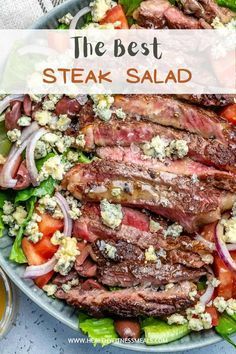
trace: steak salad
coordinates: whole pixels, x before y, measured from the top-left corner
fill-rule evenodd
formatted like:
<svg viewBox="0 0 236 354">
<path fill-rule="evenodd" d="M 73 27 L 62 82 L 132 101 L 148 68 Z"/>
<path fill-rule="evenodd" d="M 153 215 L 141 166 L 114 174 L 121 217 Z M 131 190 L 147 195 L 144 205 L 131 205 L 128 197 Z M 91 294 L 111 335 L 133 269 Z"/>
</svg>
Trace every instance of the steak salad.
<svg viewBox="0 0 236 354">
<path fill-rule="evenodd" d="M 234 345 L 229 337 L 236 329 L 236 98 L 232 95 L 69 95 L 50 95 L 14 95 L 1 97 L 0 106 L 0 237 L 6 228 L 13 241 L 10 260 L 19 264 L 27 264 L 23 278 L 31 279 L 50 296 L 64 301 L 79 310 L 79 327 L 96 343 L 106 344 L 119 338 L 136 340 L 143 336 L 147 345 L 167 343 L 180 338 L 193 331 L 207 330 L 213 328 Z M 121 0 L 118 4 L 109 0 L 96 0 L 74 17 L 69 14 L 58 20 L 60 29 L 74 28 L 83 14 L 85 27 L 99 29 L 158 28 L 190 29 L 213 28 L 234 28 L 236 7 L 232 0 L 205 0 L 173 1 L 161 0 L 131 1 Z"/>
</svg>

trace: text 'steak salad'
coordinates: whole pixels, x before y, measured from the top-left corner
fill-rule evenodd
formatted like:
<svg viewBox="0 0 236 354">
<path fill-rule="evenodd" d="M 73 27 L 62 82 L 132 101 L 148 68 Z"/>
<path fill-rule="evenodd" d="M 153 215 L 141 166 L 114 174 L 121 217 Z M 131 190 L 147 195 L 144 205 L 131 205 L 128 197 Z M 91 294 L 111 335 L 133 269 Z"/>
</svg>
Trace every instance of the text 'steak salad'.
<svg viewBox="0 0 236 354">
<path fill-rule="evenodd" d="M 26 265 L 24 278 L 31 279 L 50 296 L 62 299 L 79 310 L 79 327 L 97 343 L 112 342 L 119 337 L 133 340 L 142 337 L 147 345 L 166 343 L 179 339 L 192 331 L 208 330 L 214 326 L 218 333 L 233 344 L 229 336 L 236 331 L 236 104 L 233 95 L 80 95 L 76 96 L 58 95 L 17 95 L 0 97 L 0 169 L 0 232 L 2 237 L 5 229 L 13 239 L 10 261 Z M 119 4 L 109 0 L 96 0 L 73 17 L 68 13 L 58 21 L 58 29 L 75 28 L 82 15 L 85 27 L 98 29 L 161 28 L 187 29 L 216 28 L 234 28 L 236 7 L 234 0 L 182 0 L 169 2 L 165 0 L 121 0 Z"/>
</svg>

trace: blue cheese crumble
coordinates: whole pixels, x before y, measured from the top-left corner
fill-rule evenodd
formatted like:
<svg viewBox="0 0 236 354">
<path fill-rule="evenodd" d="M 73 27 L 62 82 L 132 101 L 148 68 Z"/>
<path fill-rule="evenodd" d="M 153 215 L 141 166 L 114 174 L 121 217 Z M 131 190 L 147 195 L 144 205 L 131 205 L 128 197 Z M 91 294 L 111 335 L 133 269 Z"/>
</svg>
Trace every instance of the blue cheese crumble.
<svg viewBox="0 0 236 354">
<path fill-rule="evenodd" d="M 93 108 L 94 111 L 97 117 L 98 116 L 101 120 L 108 121 L 109 121 L 112 115 L 111 105 L 112 105 L 114 101 L 114 97 L 110 95 L 100 94 L 96 95 L 91 95 L 91 97 L 94 103 Z"/>
<path fill-rule="evenodd" d="M 142 146 L 143 153 L 148 156 L 156 158 L 161 161 L 163 161 L 167 158 L 175 159 L 178 158 L 182 158 L 188 154 L 188 146 L 186 141 L 184 140 L 174 140 L 170 141 L 166 139 L 159 136 L 156 136 L 151 139 L 151 141 L 144 144 Z"/>
<path fill-rule="evenodd" d="M 73 237 L 63 237 L 59 242 L 59 248 L 55 254 L 55 258 L 57 259 L 57 262 L 55 266 L 54 265 L 54 270 L 62 275 L 67 275 L 72 268 L 76 259 L 76 258 L 80 253 L 80 252 L 77 248 L 77 239 Z"/>
<path fill-rule="evenodd" d="M 42 181 L 46 179 L 50 176 L 54 179 L 57 180 L 62 180 L 66 171 L 65 169 L 65 165 L 62 160 L 61 157 L 62 156 L 57 155 L 48 159 L 43 165 L 41 170 L 39 174 L 39 181 Z"/>
<path fill-rule="evenodd" d="M 39 230 L 38 224 L 41 220 L 41 217 L 36 213 L 34 213 L 31 219 L 27 225 L 25 231 L 25 235 L 32 243 L 36 243 L 40 241 L 42 239 L 43 235 Z"/>
<path fill-rule="evenodd" d="M 103 224 L 113 229 L 117 228 L 121 224 L 123 217 L 122 208 L 120 204 L 114 204 L 110 203 L 105 199 L 103 199 L 100 203 L 100 207 L 102 220 Z"/>
<path fill-rule="evenodd" d="M 98 22 L 102 20 L 105 16 L 107 11 L 117 4 L 113 1 L 109 0 L 94 0 L 94 1 L 89 4 L 89 5 L 91 9 L 92 19 L 94 22 Z"/>
</svg>

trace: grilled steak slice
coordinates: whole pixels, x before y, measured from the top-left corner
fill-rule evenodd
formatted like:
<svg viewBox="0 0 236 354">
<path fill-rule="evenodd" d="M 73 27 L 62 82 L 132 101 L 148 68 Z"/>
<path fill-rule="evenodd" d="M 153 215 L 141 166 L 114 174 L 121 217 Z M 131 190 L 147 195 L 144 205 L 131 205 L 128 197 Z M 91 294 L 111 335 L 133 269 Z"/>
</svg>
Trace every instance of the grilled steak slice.
<svg viewBox="0 0 236 354">
<path fill-rule="evenodd" d="M 152 95 L 118 95 L 115 97 L 114 108 L 122 108 L 124 112 L 131 116 L 137 117 L 163 125 L 189 131 L 189 132 L 194 133 L 206 138 L 215 138 L 226 144 L 231 143 L 235 145 L 236 141 L 236 131 L 235 127 L 212 111 L 207 110 L 184 102 L 179 101 L 170 96 Z"/>
<path fill-rule="evenodd" d="M 166 19 L 164 15 L 165 11 L 172 6 L 168 0 L 148 0 L 146 1 L 141 2 L 140 7 L 134 12 L 133 16 L 137 21 L 138 25 L 145 28 L 165 28 L 166 26 Z"/>
<path fill-rule="evenodd" d="M 96 151 L 99 157 L 111 160 L 120 161 L 127 163 L 133 163 L 142 166 L 149 169 L 153 169 L 157 171 L 174 173 L 178 175 L 192 176 L 193 180 L 197 177 L 198 179 L 207 181 L 209 185 L 222 189 L 232 191 L 236 190 L 235 176 L 229 172 L 217 170 L 216 169 L 194 161 L 188 158 L 176 160 L 167 159 L 163 162 L 155 158 L 152 158 L 143 154 L 141 149 L 137 146 L 133 144 L 131 147 L 108 147 L 98 148 Z"/>
<path fill-rule="evenodd" d="M 219 219 L 221 211 L 226 210 L 231 208 L 236 198 L 233 194 L 212 188 L 210 190 L 206 183 L 200 182 L 197 184 L 193 184 L 190 178 L 164 172 L 158 173 L 152 170 L 150 171 L 135 165 L 121 163 L 113 161 L 99 160 L 101 161 L 95 161 L 88 165 L 79 164 L 70 170 L 65 177 L 62 184 L 64 188 L 67 188 L 75 197 L 84 201 L 92 201 L 97 202 L 106 199 L 112 202 L 134 207 L 147 209 L 170 219 L 178 222 L 189 232 L 195 232 L 200 225 L 212 222 Z M 114 196 L 112 190 L 118 187 L 122 190 L 119 196 Z"/>
<path fill-rule="evenodd" d="M 203 19 L 199 20 L 191 16 L 186 15 L 181 11 L 177 8 L 172 6 L 172 7 L 168 8 L 164 13 L 164 17 L 165 17 L 168 28 L 173 29 L 204 29 L 211 28 Z"/>
<path fill-rule="evenodd" d="M 192 159 L 196 161 L 207 165 L 214 166 L 218 168 L 236 172 L 236 144 L 227 145 L 220 142 L 216 139 L 207 139 L 195 134 L 189 133 L 185 131 L 171 128 L 149 122 L 139 121 L 138 122 L 133 118 L 124 122 L 113 120 L 108 123 L 95 120 L 93 124 L 89 124 L 80 131 L 84 134 L 85 142 L 85 149 L 89 151 L 93 150 L 97 147 L 112 146 L 130 146 L 132 143 L 139 144 L 149 141 L 154 137 L 158 135 L 168 141 L 175 140 L 185 140 L 188 145 L 188 156 Z"/>
<path fill-rule="evenodd" d="M 230 21 L 235 15 L 232 11 L 223 7 L 221 7 L 213 0 L 181 0 L 177 2 L 177 3 L 184 12 L 185 13 L 189 15 L 193 15 L 198 18 L 202 18 L 211 24 L 215 17 L 219 18 L 221 22 L 226 23 Z"/>
<path fill-rule="evenodd" d="M 165 291 L 155 291 L 151 289 L 136 289 L 132 288 L 128 289 L 114 291 L 98 290 L 83 290 L 78 287 L 73 289 L 66 293 L 61 290 L 57 291 L 55 295 L 57 298 L 64 299 L 69 304 L 77 308 L 85 310 L 93 316 L 98 317 L 104 316 L 109 314 L 126 317 L 136 317 L 140 315 L 161 317 L 169 315 L 176 312 L 181 312 L 196 303 L 190 298 L 189 294 L 193 287 L 189 282 L 185 282 Z"/>
<path fill-rule="evenodd" d="M 166 251 L 162 248 L 157 248 L 153 254 L 155 258 L 151 261 L 146 258 L 146 251 L 148 255 L 149 248 L 144 251 L 138 246 L 125 241 L 119 240 L 115 241 L 111 240 L 104 241 L 100 240 L 92 244 L 92 251 L 91 255 L 94 261 L 98 263 L 97 274 L 98 279 L 102 284 L 110 286 L 130 287 L 139 285 L 144 286 L 160 286 L 171 282 L 176 283 L 186 280 L 190 280 L 197 281 L 202 276 L 206 274 L 205 264 L 202 259 L 201 255 L 193 252 L 176 249 Z"/>
<path fill-rule="evenodd" d="M 72 234 L 76 237 L 91 242 L 98 240 L 126 241 L 129 244 L 138 246 L 140 249 L 144 250 L 151 246 L 153 246 L 158 252 L 164 249 L 166 252 L 173 251 L 181 251 L 200 254 L 207 252 L 206 246 L 197 240 L 192 239 L 188 236 L 173 237 L 169 236 L 164 237 L 164 233 L 167 229 L 168 225 L 163 219 L 159 217 L 155 219 L 153 215 L 151 217 L 152 220 L 159 223 L 160 227 L 157 231 L 153 232 L 150 231 L 150 219 L 146 214 L 135 209 L 122 207 L 123 218 L 120 226 L 114 230 L 108 227 L 102 223 L 99 204 L 92 203 L 88 203 L 82 206 L 82 214 L 80 218 L 74 222 L 74 225 Z"/>
<path fill-rule="evenodd" d="M 164 0 L 149 0 L 141 2 L 141 3 L 139 8 L 134 12 L 133 17 L 137 20 L 137 24 L 142 27 L 147 28 L 167 28 L 165 27 L 176 29 L 197 29 L 204 28 L 208 27 L 205 21 L 199 20 L 191 16 L 186 16 L 182 11 L 175 7 L 171 5 L 168 1 Z"/>
<path fill-rule="evenodd" d="M 236 97 L 235 95 L 231 95 L 211 94 L 191 95 L 184 94 L 186 95 L 176 95 L 177 99 L 184 100 L 188 102 L 208 107 L 208 106 L 217 107 L 225 106 L 229 104 L 233 104 Z"/>
</svg>

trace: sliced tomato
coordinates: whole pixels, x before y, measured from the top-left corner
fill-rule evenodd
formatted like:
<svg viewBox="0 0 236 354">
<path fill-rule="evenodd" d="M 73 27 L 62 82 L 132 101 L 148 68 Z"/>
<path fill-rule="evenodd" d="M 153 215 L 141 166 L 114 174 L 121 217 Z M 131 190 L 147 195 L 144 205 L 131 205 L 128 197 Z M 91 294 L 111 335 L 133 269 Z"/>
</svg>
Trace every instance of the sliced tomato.
<svg viewBox="0 0 236 354">
<path fill-rule="evenodd" d="M 223 117 L 233 124 L 236 125 L 236 104 L 232 104 L 227 106 L 221 111 L 221 116 Z"/>
<path fill-rule="evenodd" d="M 23 238 L 22 241 L 22 248 L 25 255 L 27 259 L 29 265 L 38 265 L 42 264 L 46 262 L 46 259 L 40 255 L 38 253 L 35 249 L 35 245 L 26 238 Z"/>
<path fill-rule="evenodd" d="M 219 285 L 216 290 L 217 296 L 221 296 L 225 298 L 225 299 L 229 299 L 232 298 L 233 294 L 234 275 L 233 274 L 226 266 L 223 261 L 222 261 L 218 255 L 215 255 L 214 260 L 214 265 L 215 273 L 216 277 L 220 280 L 221 283 Z"/>
<path fill-rule="evenodd" d="M 44 275 L 40 276 L 35 279 L 34 278 L 34 283 L 40 288 L 42 288 L 49 282 L 52 277 L 54 273 L 54 271 L 53 270 L 48 273 Z"/>
<path fill-rule="evenodd" d="M 111 9 L 106 12 L 106 16 L 100 21 L 100 24 L 114 23 L 119 21 L 120 24 L 116 27 L 114 28 L 119 29 L 127 29 L 129 28 L 126 16 L 121 5 L 118 5 L 111 8 Z"/>
<path fill-rule="evenodd" d="M 212 307 L 206 307 L 205 311 L 211 315 L 212 319 L 212 324 L 213 326 L 217 326 L 219 322 L 219 315 L 215 307 L 211 306 Z"/>
<path fill-rule="evenodd" d="M 49 259 L 54 255 L 58 248 L 58 246 L 53 245 L 50 240 L 51 237 L 50 236 L 46 236 L 44 235 L 41 240 L 34 245 L 34 247 L 37 253 L 44 258 L 48 260 Z"/>
<path fill-rule="evenodd" d="M 233 292 L 232 296 L 235 300 L 236 298 L 236 275 L 234 272 L 233 277 Z M 231 255 L 235 262 L 236 262 L 236 251 L 232 251 L 234 252 L 230 252 Z"/>
<path fill-rule="evenodd" d="M 55 231 L 61 231 L 63 228 L 63 224 L 64 226 L 63 220 L 53 218 L 51 215 L 47 214 L 44 214 L 40 215 L 42 219 L 40 223 L 39 221 L 38 227 L 39 225 L 39 231 L 45 236 L 51 236 L 53 235 Z"/>
</svg>

